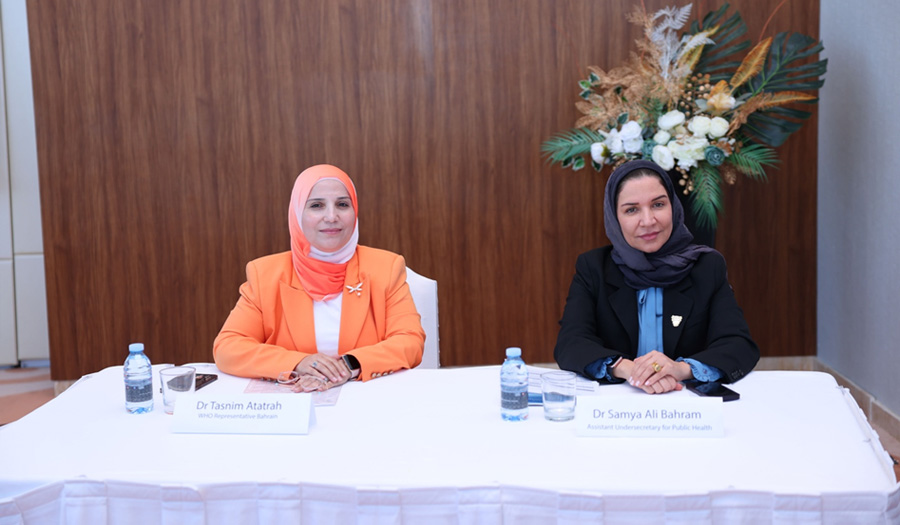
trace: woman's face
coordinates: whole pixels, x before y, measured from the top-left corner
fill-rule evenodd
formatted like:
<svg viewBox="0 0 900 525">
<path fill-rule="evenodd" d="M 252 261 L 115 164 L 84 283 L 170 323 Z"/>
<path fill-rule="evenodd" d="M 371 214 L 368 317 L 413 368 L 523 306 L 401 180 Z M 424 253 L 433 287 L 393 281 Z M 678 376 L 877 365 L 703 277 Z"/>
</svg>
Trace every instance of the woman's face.
<svg viewBox="0 0 900 525">
<path fill-rule="evenodd" d="M 333 179 L 324 179 L 314 185 L 304 206 L 301 216 L 301 230 L 311 245 L 321 251 L 328 253 L 335 252 L 344 246 L 351 238 L 356 221 L 356 214 L 348 191 L 340 181 Z"/>
<path fill-rule="evenodd" d="M 672 221 L 672 207 L 665 188 L 657 177 L 647 175 L 628 180 L 621 187 L 617 201 L 617 217 L 625 240 L 631 247 L 646 253 L 653 253 L 659 250 L 671 236 L 673 226 Z"/>
</svg>

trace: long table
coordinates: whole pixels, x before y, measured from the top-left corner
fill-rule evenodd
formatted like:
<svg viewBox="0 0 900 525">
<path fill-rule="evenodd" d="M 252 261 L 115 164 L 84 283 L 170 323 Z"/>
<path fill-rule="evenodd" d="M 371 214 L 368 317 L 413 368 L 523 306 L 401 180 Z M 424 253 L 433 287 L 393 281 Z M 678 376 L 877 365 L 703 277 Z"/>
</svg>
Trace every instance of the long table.
<svg viewBox="0 0 900 525">
<path fill-rule="evenodd" d="M 575 436 L 575 423 L 544 421 L 540 407 L 532 407 L 527 422 L 504 422 L 499 415 L 499 366 L 405 371 L 364 383 L 344 384 L 335 405 L 315 408 L 316 421 L 307 435 L 173 434 L 173 417 L 164 413 L 158 391 L 153 413 L 133 416 L 125 411 L 122 367 L 112 367 L 84 377 L 57 398 L 18 421 L 0 428 L 0 523 L 212 523 L 262 523 L 273 519 L 312 523 L 496 523 L 500 522 L 575 523 L 591 520 L 604 523 L 719 522 L 900 523 L 900 490 L 889 458 L 851 396 L 826 373 L 757 371 L 732 386 L 743 397 L 723 405 L 725 438 L 603 438 Z M 210 364 L 198 364 L 198 371 L 221 374 L 203 393 L 242 393 L 250 381 L 220 373 Z M 646 395 L 627 385 L 603 385 L 597 395 Z M 694 396 L 686 390 L 668 396 Z"/>
</svg>

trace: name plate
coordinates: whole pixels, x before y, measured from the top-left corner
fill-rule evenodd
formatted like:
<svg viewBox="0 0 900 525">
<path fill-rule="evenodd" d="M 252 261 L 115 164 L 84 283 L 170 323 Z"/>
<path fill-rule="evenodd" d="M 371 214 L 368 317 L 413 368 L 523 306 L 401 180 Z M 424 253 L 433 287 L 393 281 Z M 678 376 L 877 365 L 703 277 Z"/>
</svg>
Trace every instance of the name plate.
<svg viewBox="0 0 900 525">
<path fill-rule="evenodd" d="M 291 393 L 287 394 L 211 395 L 191 394 L 179 396 L 174 409 L 172 431 L 176 433 L 268 434 L 307 434 L 315 419 L 311 393 Z"/>
<path fill-rule="evenodd" d="M 578 436 L 591 437 L 652 437 L 719 438 L 724 437 L 724 428 L 722 415 L 722 401 L 718 398 L 692 397 L 662 397 L 650 395 L 641 396 L 578 396 L 575 415 L 576 432 Z"/>
</svg>

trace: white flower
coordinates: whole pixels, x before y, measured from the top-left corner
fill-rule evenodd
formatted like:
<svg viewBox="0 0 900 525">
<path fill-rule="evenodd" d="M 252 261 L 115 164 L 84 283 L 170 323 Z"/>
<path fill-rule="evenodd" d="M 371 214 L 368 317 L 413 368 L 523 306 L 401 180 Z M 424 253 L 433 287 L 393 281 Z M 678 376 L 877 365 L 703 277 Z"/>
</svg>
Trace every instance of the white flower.
<svg viewBox="0 0 900 525">
<path fill-rule="evenodd" d="M 715 117 L 711 119 L 708 134 L 712 138 L 718 138 L 723 136 L 727 133 L 729 126 L 729 122 L 725 119 L 721 117 Z"/>
<path fill-rule="evenodd" d="M 668 131 L 660 130 L 653 136 L 653 140 L 658 144 L 666 144 L 671 139 L 671 135 Z"/>
<path fill-rule="evenodd" d="M 707 106 L 712 111 L 720 113 L 733 109 L 736 103 L 736 99 L 727 93 L 721 92 L 723 93 L 717 93 L 709 97 L 707 101 Z"/>
<path fill-rule="evenodd" d="M 628 121 L 621 129 L 619 132 L 619 136 L 623 142 L 623 148 L 626 153 L 635 153 L 640 151 L 643 143 L 641 126 L 636 121 Z"/>
<path fill-rule="evenodd" d="M 673 110 L 661 116 L 658 120 L 658 126 L 661 130 L 665 130 L 667 131 L 681 124 L 685 121 L 685 116 L 681 111 Z"/>
<path fill-rule="evenodd" d="M 624 151 L 623 141 L 619 135 L 619 131 L 614 129 L 608 133 L 604 142 L 608 149 L 611 155 L 620 154 Z"/>
<path fill-rule="evenodd" d="M 662 145 L 655 145 L 652 151 L 652 160 L 663 169 L 667 171 L 672 169 L 675 163 L 673 154 L 669 148 Z"/>
<path fill-rule="evenodd" d="M 675 126 L 672 130 L 674 137 L 679 138 L 689 135 L 689 133 L 686 128 L 682 125 Z"/>
<path fill-rule="evenodd" d="M 594 162 L 601 165 L 605 162 L 609 155 L 609 152 L 606 145 L 600 141 L 595 143 L 591 144 L 591 156 Z"/>
<path fill-rule="evenodd" d="M 693 136 L 671 141 L 667 145 L 667 147 L 678 162 L 678 166 L 684 169 L 689 169 L 697 166 L 697 161 L 705 159 L 704 151 L 709 144 L 705 138 Z"/>
<path fill-rule="evenodd" d="M 710 126 L 710 118 L 705 116 L 700 115 L 692 118 L 688 124 L 688 128 L 694 135 L 699 136 L 703 136 L 707 134 L 709 130 Z"/>
</svg>

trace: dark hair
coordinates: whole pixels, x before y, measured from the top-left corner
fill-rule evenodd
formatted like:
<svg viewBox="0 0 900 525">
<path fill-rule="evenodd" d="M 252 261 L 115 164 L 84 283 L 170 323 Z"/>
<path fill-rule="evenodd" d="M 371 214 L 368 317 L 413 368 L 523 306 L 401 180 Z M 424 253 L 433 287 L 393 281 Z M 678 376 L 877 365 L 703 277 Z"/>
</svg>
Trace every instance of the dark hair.
<svg viewBox="0 0 900 525">
<path fill-rule="evenodd" d="M 621 179 L 616 187 L 615 194 L 615 201 L 614 205 L 618 206 L 618 199 L 624 185 L 628 181 L 649 176 L 655 177 L 659 180 L 665 190 L 670 201 L 672 200 L 673 196 L 669 194 L 668 188 L 664 181 L 659 173 L 649 168 L 639 168 L 628 173 Z"/>
</svg>

